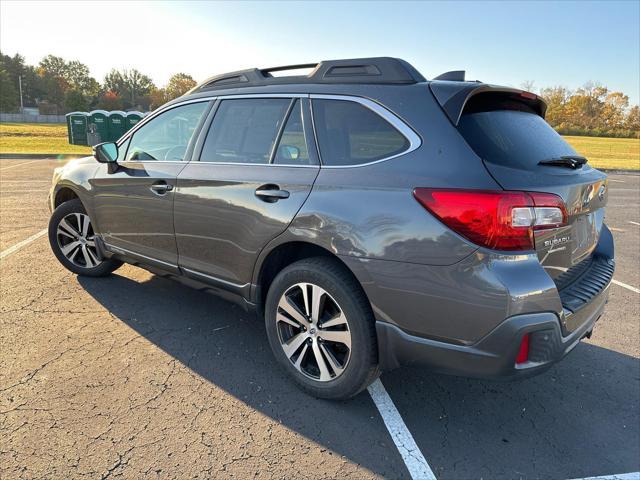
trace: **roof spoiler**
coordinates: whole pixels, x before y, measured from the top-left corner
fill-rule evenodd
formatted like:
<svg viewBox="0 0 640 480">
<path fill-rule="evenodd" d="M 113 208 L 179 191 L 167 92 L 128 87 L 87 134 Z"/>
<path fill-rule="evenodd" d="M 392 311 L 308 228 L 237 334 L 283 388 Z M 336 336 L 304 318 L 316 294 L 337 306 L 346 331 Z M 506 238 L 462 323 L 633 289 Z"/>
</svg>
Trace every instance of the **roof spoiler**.
<svg viewBox="0 0 640 480">
<path fill-rule="evenodd" d="M 465 70 L 456 70 L 454 71 L 449 71 L 437 76 L 432 80 L 447 81 L 454 81 L 465 82 Z"/>
<path fill-rule="evenodd" d="M 290 65 L 261 69 L 255 68 L 222 74 L 209 78 L 197 86 L 188 93 L 218 89 L 247 87 L 268 85 L 297 83 L 346 84 L 413 84 L 426 81 L 424 77 L 409 63 L 401 59 L 389 57 L 374 57 L 368 58 L 334 60 L 322 61 L 318 63 Z M 277 77 L 272 75 L 273 72 L 280 72 L 290 70 L 297 70 L 309 67 L 313 69 L 308 75 L 300 75 Z"/>
<path fill-rule="evenodd" d="M 466 106 L 471 99 L 480 95 L 489 95 L 493 94 L 498 98 L 510 97 L 528 105 L 539 115 L 544 118 L 546 112 L 547 106 L 543 99 L 532 93 L 517 89 L 474 82 L 450 81 L 442 81 L 440 82 L 431 82 L 429 86 L 436 99 L 453 124 L 457 126 Z"/>
</svg>

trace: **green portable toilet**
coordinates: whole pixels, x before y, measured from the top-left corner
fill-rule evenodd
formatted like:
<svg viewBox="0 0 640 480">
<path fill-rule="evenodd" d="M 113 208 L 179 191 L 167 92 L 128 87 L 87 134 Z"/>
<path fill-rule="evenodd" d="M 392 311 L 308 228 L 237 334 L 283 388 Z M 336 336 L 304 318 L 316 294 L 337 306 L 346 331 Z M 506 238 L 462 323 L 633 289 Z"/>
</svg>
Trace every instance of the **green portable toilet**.
<svg viewBox="0 0 640 480">
<path fill-rule="evenodd" d="M 88 114 L 85 112 L 77 112 L 71 112 L 66 114 L 67 127 L 68 133 L 68 140 L 70 144 L 77 145 L 88 145 L 87 136 Z"/>
<path fill-rule="evenodd" d="M 109 141 L 116 141 L 127 131 L 126 122 L 126 112 L 115 110 L 117 111 L 111 111 L 108 116 L 109 137 Z"/>
<path fill-rule="evenodd" d="M 142 112 L 136 111 L 131 111 L 126 113 L 126 124 L 127 130 L 128 130 L 138 123 L 143 117 L 144 116 Z"/>
<path fill-rule="evenodd" d="M 88 124 L 87 131 L 88 129 L 88 135 L 89 145 L 93 146 L 98 143 L 109 141 L 109 137 L 108 118 L 109 112 L 102 110 L 94 110 L 89 113 Z"/>
</svg>

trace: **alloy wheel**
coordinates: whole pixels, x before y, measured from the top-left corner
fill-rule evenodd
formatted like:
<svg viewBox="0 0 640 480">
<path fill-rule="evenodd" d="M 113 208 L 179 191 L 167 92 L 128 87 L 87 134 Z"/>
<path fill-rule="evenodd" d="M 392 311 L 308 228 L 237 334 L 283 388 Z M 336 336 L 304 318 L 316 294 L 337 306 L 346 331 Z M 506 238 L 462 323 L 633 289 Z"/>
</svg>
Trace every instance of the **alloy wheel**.
<svg viewBox="0 0 640 480">
<path fill-rule="evenodd" d="M 290 287 L 281 297 L 277 307 L 276 324 L 279 340 L 284 353 L 295 368 L 306 376 L 318 381 L 325 382 L 335 379 L 343 373 L 349 361 L 351 352 L 351 335 L 347 319 L 342 309 L 329 293 L 319 286 L 309 283 L 299 283 Z"/>
<path fill-rule="evenodd" d="M 62 218 L 57 227 L 56 236 L 58 244 L 63 255 L 72 263 L 76 266 L 83 268 L 93 268 L 99 265 L 101 262 L 97 253 L 95 241 L 95 235 L 88 215 L 81 213 L 71 213 Z"/>
</svg>

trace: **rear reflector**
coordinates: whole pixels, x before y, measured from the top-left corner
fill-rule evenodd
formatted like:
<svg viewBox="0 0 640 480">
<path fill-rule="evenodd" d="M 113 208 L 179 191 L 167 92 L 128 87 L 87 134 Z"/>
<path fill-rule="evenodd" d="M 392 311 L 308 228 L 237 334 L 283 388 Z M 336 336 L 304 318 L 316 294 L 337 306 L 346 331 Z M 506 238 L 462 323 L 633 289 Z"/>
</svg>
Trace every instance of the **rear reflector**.
<svg viewBox="0 0 640 480">
<path fill-rule="evenodd" d="M 567 215 L 563 199 L 553 194 L 533 192 L 471 190 L 450 190 L 423 188 L 415 188 L 414 197 L 428 210 L 447 226 L 474 243 L 491 249 L 513 251 L 534 250 L 534 230 L 558 227 L 566 223 Z"/>
<path fill-rule="evenodd" d="M 528 333 L 523 336 L 518 353 L 516 359 L 516 364 L 522 364 L 528 362 L 529 348 L 530 338 Z"/>
</svg>

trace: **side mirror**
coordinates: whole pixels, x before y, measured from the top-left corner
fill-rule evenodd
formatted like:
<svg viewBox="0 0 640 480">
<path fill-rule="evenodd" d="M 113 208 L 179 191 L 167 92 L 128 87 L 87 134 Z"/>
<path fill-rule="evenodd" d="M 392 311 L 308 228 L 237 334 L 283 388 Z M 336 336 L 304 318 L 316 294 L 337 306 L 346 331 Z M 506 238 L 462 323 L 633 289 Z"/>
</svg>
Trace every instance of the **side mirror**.
<svg viewBox="0 0 640 480">
<path fill-rule="evenodd" d="M 98 162 L 102 163 L 115 164 L 117 160 L 118 156 L 118 148 L 115 142 L 105 142 L 95 145 L 93 148 L 94 156 Z"/>
</svg>

